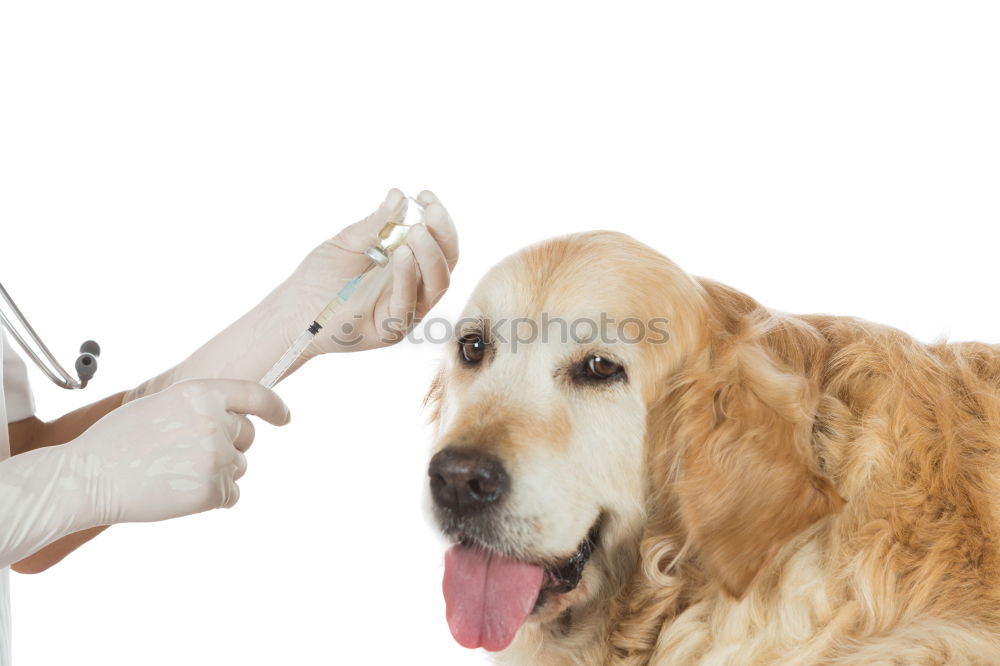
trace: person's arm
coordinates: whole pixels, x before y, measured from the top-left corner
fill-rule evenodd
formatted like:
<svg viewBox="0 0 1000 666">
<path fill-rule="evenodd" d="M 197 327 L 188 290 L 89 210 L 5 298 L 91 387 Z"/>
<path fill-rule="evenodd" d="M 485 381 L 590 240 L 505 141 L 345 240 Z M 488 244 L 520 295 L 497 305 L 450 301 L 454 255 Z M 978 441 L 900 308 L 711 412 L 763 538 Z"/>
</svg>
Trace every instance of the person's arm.
<svg viewBox="0 0 1000 666">
<path fill-rule="evenodd" d="M 153 394 L 183 379 L 224 377 L 259 382 L 318 314 L 323 311 L 348 283 L 374 263 L 365 251 L 376 243 L 387 223 L 404 221 L 409 201 L 400 190 L 392 189 L 377 210 L 362 221 L 346 227 L 311 251 L 293 273 L 253 308 L 174 367 L 145 382 L 126 394 L 124 402 Z M 284 376 L 319 354 L 360 351 L 396 344 L 438 302 L 450 284 L 450 275 L 458 259 L 458 236 L 449 214 L 434 194 L 425 190 L 415 199 L 422 208 L 423 221 L 411 227 L 404 246 L 398 248 L 379 277 L 369 277 L 314 338 Z"/>
<path fill-rule="evenodd" d="M 15 456 L 38 448 L 66 443 L 77 437 L 103 416 L 121 406 L 125 393 L 121 392 L 69 413 L 51 422 L 43 422 L 34 416 L 8 425 L 11 455 Z M 73 551 L 105 530 L 108 526 L 101 526 L 71 534 L 48 545 L 11 566 L 14 571 L 26 574 L 42 572 L 60 561 Z"/>
<path fill-rule="evenodd" d="M 67 536 L 78 535 L 67 544 L 67 552 L 90 536 L 78 533 L 112 524 L 161 521 L 234 505 L 240 496 L 237 482 L 246 469 L 245 453 L 254 439 L 255 428 L 246 416 L 255 415 L 276 426 L 289 423 L 289 409 L 275 393 L 255 382 L 225 379 L 184 380 L 151 396 L 114 408 L 122 396 L 114 396 L 48 426 L 34 421 L 15 428 L 17 454 L 0 462 L 0 568 L 24 563 L 23 571 L 43 569 L 46 563 L 25 564 L 32 556 Z M 44 442 L 47 435 L 52 441 L 73 437 L 63 444 L 24 449 Z M 50 562 L 66 554 L 57 552 Z"/>
</svg>

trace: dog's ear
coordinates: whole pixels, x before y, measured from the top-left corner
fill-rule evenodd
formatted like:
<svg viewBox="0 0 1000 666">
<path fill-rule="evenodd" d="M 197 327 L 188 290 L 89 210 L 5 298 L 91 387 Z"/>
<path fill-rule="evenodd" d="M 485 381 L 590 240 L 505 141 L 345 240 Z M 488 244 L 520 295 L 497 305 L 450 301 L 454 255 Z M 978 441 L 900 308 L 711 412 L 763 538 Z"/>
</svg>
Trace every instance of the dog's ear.
<svg viewBox="0 0 1000 666">
<path fill-rule="evenodd" d="M 716 359 L 711 370 L 701 378 L 701 396 L 687 395 L 688 400 L 697 399 L 700 405 L 689 404 L 682 435 L 685 441 L 680 456 L 676 489 L 681 517 L 706 569 L 731 594 L 740 598 L 756 575 L 784 543 L 817 520 L 840 509 L 844 503 L 829 480 L 821 474 L 811 450 L 811 434 L 815 408 L 811 408 L 804 378 L 781 370 L 758 341 L 740 343 Z"/>
</svg>

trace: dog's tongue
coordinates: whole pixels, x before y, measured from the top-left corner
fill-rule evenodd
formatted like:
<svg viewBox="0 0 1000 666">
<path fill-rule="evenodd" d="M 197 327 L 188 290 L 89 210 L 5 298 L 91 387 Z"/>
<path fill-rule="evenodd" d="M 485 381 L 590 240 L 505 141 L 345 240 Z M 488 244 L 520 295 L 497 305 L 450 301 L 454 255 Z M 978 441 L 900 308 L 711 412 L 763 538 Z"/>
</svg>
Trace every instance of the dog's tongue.
<svg viewBox="0 0 1000 666">
<path fill-rule="evenodd" d="M 446 553 L 443 586 L 449 627 L 457 642 L 468 649 L 482 647 L 491 651 L 501 651 L 510 644 L 517 631 L 532 611 L 537 600 L 544 576 L 544 568 L 520 562 L 479 549 L 456 545 Z"/>
</svg>

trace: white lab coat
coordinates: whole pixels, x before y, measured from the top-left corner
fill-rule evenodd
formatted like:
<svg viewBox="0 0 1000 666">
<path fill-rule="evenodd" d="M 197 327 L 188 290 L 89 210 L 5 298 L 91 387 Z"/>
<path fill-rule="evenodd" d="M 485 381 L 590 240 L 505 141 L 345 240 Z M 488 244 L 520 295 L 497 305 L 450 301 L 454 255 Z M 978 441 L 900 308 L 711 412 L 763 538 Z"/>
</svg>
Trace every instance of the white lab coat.
<svg viewBox="0 0 1000 666">
<path fill-rule="evenodd" d="M 34 403 L 28 382 L 25 364 L 14 352 L 9 345 L 2 327 L 0 327 L 0 346 L 2 346 L 2 364 L 0 364 L 0 463 L 10 456 L 7 425 L 34 415 Z M 9 569 L 3 566 L 0 570 L 0 666 L 11 666 L 11 633 L 9 591 Z"/>
</svg>

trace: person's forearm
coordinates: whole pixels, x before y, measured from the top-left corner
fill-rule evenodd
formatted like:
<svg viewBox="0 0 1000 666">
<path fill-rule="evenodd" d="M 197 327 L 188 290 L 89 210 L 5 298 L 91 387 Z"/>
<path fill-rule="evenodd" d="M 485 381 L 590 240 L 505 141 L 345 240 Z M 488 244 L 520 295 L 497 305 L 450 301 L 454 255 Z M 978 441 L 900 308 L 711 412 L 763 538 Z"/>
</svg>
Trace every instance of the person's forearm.
<svg viewBox="0 0 1000 666">
<path fill-rule="evenodd" d="M 43 547 L 32 554 L 11 565 L 11 569 L 18 573 L 25 574 L 41 573 L 62 560 L 72 552 L 95 537 L 109 527 L 107 526 L 99 526 L 75 532 L 68 535 Z"/>
<path fill-rule="evenodd" d="M 8 429 L 12 456 L 43 447 L 66 443 L 76 438 L 102 417 L 122 404 L 124 393 L 123 391 L 76 410 L 50 422 L 44 422 L 35 417 L 9 424 Z"/>
<path fill-rule="evenodd" d="M 103 524 L 102 497 L 87 484 L 76 482 L 81 472 L 89 478 L 95 478 L 97 470 L 88 468 L 89 461 L 75 454 L 74 442 L 56 447 L 43 448 L 24 452 L 0 462 L 0 533 L 0 567 L 12 566 L 58 540 L 71 534 Z"/>
<path fill-rule="evenodd" d="M 43 447 L 57 445 L 72 441 L 103 416 L 121 405 L 125 393 L 119 393 L 65 415 L 59 419 L 46 423 L 34 417 L 10 424 L 8 428 L 12 457 Z M 104 530 L 107 526 L 99 526 L 73 533 L 47 545 L 12 565 L 11 568 L 20 573 L 38 573 L 57 563 L 72 552 Z"/>
<path fill-rule="evenodd" d="M 127 402 L 156 393 L 179 381 L 186 379 L 206 379 L 223 378 L 259 381 L 292 342 L 275 331 L 271 331 L 266 319 L 289 307 L 282 304 L 282 297 L 287 288 L 281 284 L 257 305 L 189 355 L 186 359 L 125 393 L 123 401 Z M 299 361 L 289 371 L 286 376 L 299 367 L 305 361 Z"/>
</svg>

